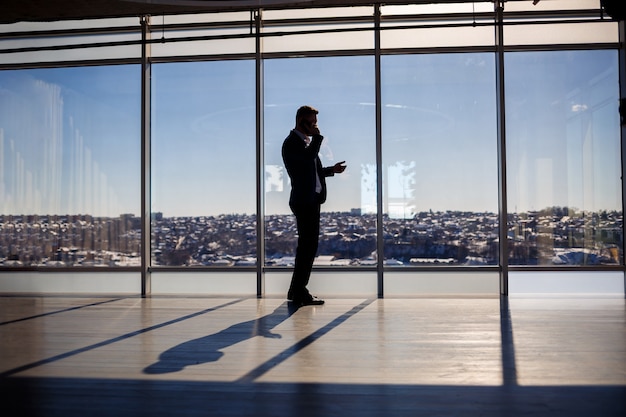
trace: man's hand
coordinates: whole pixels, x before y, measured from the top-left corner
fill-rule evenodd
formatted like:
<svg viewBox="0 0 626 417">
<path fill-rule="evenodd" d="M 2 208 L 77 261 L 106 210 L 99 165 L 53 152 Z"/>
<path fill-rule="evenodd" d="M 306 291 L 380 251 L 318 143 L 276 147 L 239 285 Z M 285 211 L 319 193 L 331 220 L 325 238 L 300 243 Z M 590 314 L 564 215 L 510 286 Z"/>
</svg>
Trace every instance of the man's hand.
<svg viewBox="0 0 626 417">
<path fill-rule="evenodd" d="M 336 163 L 333 167 L 333 172 L 336 173 L 340 173 L 344 172 L 347 166 L 345 165 L 345 161 L 343 161 Z"/>
</svg>

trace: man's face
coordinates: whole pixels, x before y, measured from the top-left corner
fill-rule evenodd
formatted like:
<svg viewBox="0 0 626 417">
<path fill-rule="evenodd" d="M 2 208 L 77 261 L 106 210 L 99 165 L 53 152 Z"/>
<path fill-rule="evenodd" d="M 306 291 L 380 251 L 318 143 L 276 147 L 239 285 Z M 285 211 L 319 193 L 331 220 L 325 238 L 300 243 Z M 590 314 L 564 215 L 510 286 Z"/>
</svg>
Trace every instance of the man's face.
<svg viewBox="0 0 626 417">
<path fill-rule="evenodd" d="M 308 135 L 312 135 L 320 132 L 317 128 L 317 116 L 316 114 L 312 114 L 307 116 L 303 117 L 302 122 L 300 128 L 302 132 Z"/>
</svg>

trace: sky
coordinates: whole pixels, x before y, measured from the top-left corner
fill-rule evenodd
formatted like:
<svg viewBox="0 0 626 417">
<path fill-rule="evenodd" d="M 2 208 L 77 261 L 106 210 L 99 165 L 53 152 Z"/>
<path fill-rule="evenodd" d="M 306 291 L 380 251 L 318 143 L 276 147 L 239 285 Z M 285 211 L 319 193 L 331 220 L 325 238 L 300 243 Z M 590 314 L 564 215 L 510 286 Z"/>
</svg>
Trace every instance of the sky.
<svg viewBox="0 0 626 417">
<path fill-rule="evenodd" d="M 88 214 L 112 216 L 140 212 L 141 149 L 140 144 L 140 67 L 135 65 L 0 71 L 0 206 L 3 214 Z M 498 211 L 497 122 L 494 55 L 489 53 L 398 55 L 382 56 L 382 152 L 385 207 L 393 217 L 410 217 L 413 213 L 429 210 Z M 617 51 L 512 52 L 505 56 L 506 92 L 507 185 L 510 211 L 532 210 L 555 205 L 591 210 L 621 209 Z M 151 183 L 152 210 L 168 216 L 195 216 L 256 212 L 256 176 L 255 69 L 251 60 L 153 64 L 152 82 L 151 147 L 152 172 Z M 289 183 L 280 158 L 280 145 L 293 127 L 296 108 L 306 103 L 317 108 L 319 127 L 325 137 L 320 156 L 325 166 L 346 160 L 347 171 L 328 180 L 329 196 L 324 211 L 347 211 L 352 209 L 375 210 L 376 118 L 373 56 L 272 59 L 264 60 L 263 174 L 266 178 L 265 210 L 267 214 L 288 214 Z"/>
</svg>

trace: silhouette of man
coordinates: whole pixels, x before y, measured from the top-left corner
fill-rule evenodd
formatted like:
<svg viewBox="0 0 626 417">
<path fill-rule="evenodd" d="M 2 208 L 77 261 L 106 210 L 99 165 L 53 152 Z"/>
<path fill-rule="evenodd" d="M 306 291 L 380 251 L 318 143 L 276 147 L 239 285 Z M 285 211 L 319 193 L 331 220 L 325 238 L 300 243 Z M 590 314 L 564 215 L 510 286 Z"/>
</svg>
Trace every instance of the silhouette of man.
<svg viewBox="0 0 626 417">
<path fill-rule="evenodd" d="M 310 305 L 322 305 L 324 301 L 310 294 L 307 288 L 313 263 L 318 249 L 320 222 L 320 206 L 325 202 L 327 194 L 325 178 L 343 172 L 346 168 L 343 161 L 329 167 L 322 167 L 318 155 L 323 139 L 317 124 L 317 118 L 318 110 L 309 106 L 302 106 L 297 110 L 295 127 L 284 141 L 282 148 L 282 155 L 285 167 L 291 180 L 291 189 L 289 205 L 296 218 L 298 237 L 294 269 L 287 297 L 291 301 L 297 306 Z"/>
</svg>

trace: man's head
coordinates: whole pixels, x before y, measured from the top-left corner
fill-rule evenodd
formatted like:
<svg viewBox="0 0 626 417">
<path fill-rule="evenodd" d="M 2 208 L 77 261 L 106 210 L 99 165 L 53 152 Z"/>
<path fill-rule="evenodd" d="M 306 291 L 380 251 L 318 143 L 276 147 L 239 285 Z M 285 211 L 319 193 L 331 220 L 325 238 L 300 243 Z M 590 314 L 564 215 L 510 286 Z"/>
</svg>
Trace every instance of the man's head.
<svg viewBox="0 0 626 417">
<path fill-rule="evenodd" d="M 320 132 L 317 128 L 317 115 L 319 111 L 311 106 L 305 105 L 300 107 L 297 111 L 296 116 L 296 129 L 303 133 L 307 135 L 312 135 Z"/>
</svg>

